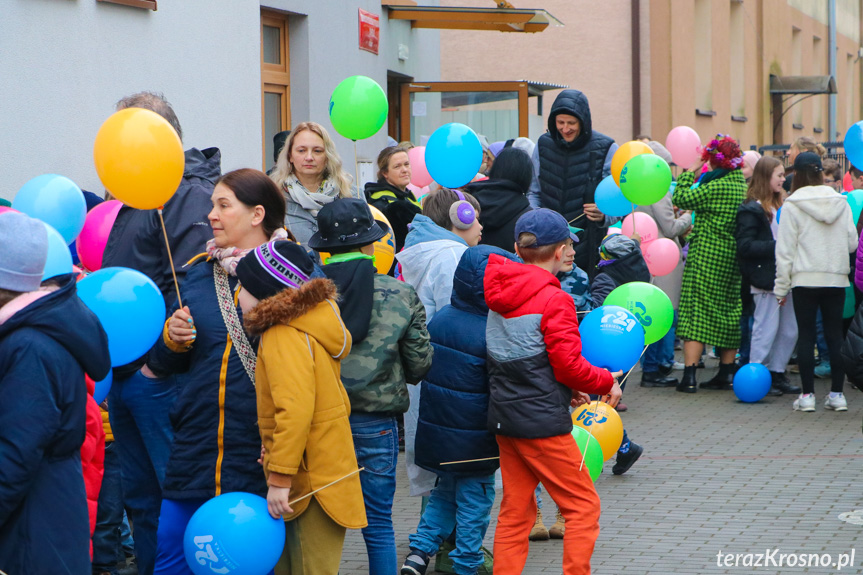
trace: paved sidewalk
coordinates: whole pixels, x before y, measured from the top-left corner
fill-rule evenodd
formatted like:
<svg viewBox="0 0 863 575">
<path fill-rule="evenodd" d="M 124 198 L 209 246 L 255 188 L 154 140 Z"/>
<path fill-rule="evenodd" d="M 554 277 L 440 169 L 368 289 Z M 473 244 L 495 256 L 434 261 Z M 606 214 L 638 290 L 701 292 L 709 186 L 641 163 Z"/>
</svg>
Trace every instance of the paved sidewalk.
<svg viewBox="0 0 863 575">
<path fill-rule="evenodd" d="M 732 392 L 704 391 L 689 396 L 670 389 L 646 389 L 638 386 L 640 375 L 636 370 L 624 396 L 630 410 L 621 416 L 632 439 L 646 448 L 643 456 L 624 477 L 611 475 L 613 460 L 607 463 L 596 485 L 602 501 L 601 532 L 592 561 L 594 575 L 740 574 L 863 573 L 863 526 L 840 521 L 839 514 L 863 509 L 863 435 L 861 431 L 863 393 L 846 385 L 849 410 L 841 414 L 823 410 L 823 398 L 829 387 L 827 380 L 816 380 L 817 409 L 815 413 L 792 412 L 792 396 L 769 397 L 757 404 L 738 403 Z M 762 554 L 777 548 L 778 554 L 830 554 L 834 564 L 841 554 L 855 550 L 854 566 L 844 568 L 771 566 L 766 567 L 740 566 L 717 566 L 717 554 Z M 407 535 L 414 530 L 419 517 L 420 499 L 408 497 L 404 465 L 400 462 L 394 517 L 400 562 L 407 551 Z M 562 541 L 533 542 L 524 574 L 561 573 Z M 361 532 L 350 531 L 344 548 L 341 575 L 369 573 Z M 492 549 L 499 495 L 485 545 Z M 548 526 L 553 522 L 553 506 L 549 497 L 544 497 Z M 716 369 L 699 370 L 699 381 L 712 376 Z M 799 376 L 789 374 L 793 382 L 799 383 Z"/>
</svg>

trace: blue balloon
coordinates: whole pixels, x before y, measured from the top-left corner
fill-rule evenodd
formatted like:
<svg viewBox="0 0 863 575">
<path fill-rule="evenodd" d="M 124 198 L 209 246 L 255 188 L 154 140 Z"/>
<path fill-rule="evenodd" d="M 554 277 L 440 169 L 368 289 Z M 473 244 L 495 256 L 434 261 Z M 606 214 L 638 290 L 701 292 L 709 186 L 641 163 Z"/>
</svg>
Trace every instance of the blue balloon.
<svg viewBox="0 0 863 575">
<path fill-rule="evenodd" d="M 477 174 L 482 163 L 483 155 L 482 146 L 475 132 L 466 125 L 458 123 L 450 123 L 439 127 L 428 140 L 425 150 L 425 156 L 426 168 L 436 183 L 449 188 L 457 188 L 470 182 Z"/>
<path fill-rule="evenodd" d="M 110 390 L 112 383 L 112 371 L 109 371 L 107 376 L 103 380 L 95 382 L 95 388 L 93 397 L 97 404 L 101 404 L 107 396 Z"/>
<path fill-rule="evenodd" d="M 45 174 L 31 179 L 20 188 L 14 199 L 12 207 L 17 210 L 52 226 L 58 231 L 65 241 L 66 246 L 73 242 L 82 230 L 86 216 L 86 201 L 80 188 L 68 178 L 53 174 Z"/>
<path fill-rule="evenodd" d="M 63 237 L 51 226 L 43 222 L 48 232 L 48 251 L 46 263 L 42 277 L 42 281 L 59 275 L 72 273 L 72 257 Z"/>
<path fill-rule="evenodd" d="M 268 513 L 266 500 L 259 496 L 242 492 L 235 492 L 221 495 L 204 503 L 193 515 L 186 527 L 183 543 L 186 561 L 195 575 L 227 574 L 264 575 L 274 568 L 282 553 L 285 541 L 285 522 L 281 519 L 273 519 Z"/>
<path fill-rule="evenodd" d="M 628 215 L 633 211 L 634 207 L 632 203 L 624 197 L 620 189 L 615 182 L 613 176 L 607 176 L 598 185 L 595 192 L 595 203 L 597 207 L 603 214 L 616 217 Z"/>
<path fill-rule="evenodd" d="M 143 356 L 152 346 L 160 335 L 166 318 L 164 298 L 155 283 L 145 275 L 135 270 L 120 267 L 102 268 L 78 282 L 77 286 L 80 299 L 96 314 L 107 334 L 112 367 L 122 366 Z"/>
<path fill-rule="evenodd" d="M 582 354 L 591 364 L 613 371 L 628 371 L 637 363 L 644 349 L 645 332 L 638 319 L 630 312 L 622 307 L 608 305 L 592 310 L 582 321 L 579 327 L 582 343 Z"/>
<path fill-rule="evenodd" d="M 758 363 L 749 363 L 739 368 L 733 379 L 733 390 L 738 399 L 743 402 L 752 403 L 759 401 L 765 397 L 770 390 L 772 378 L 768 368 Z"/>
<path fill-rule="evenodd" d="M 848 128 L 844 140 L 844 149 L 846 156 L 853 166 L 863 166 L 863 121 L 854 124 Z"/>
</svg>

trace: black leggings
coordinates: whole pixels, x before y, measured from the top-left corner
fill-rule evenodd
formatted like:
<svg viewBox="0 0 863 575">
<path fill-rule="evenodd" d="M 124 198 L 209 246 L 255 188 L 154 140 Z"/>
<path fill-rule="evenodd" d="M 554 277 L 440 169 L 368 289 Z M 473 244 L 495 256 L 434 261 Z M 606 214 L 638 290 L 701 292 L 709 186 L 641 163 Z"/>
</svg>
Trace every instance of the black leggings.
<svg viewBox="0 0 863 575">
<path fill-rule="evenodd" d="M 814 393 L 814 351 L 816 335 L 816 320 L 817 308 L 821 310 L 825 338 L 828 346 L 832 381 L 831 392 L 842 392 L 845 376 L 840 350 L 843 342 L 842 318 L 846 289 L 833 287 L 796 287 L 792 289 L 794 310 L 798 329 L 798 361 L 804 394 Z"/>
</svg>

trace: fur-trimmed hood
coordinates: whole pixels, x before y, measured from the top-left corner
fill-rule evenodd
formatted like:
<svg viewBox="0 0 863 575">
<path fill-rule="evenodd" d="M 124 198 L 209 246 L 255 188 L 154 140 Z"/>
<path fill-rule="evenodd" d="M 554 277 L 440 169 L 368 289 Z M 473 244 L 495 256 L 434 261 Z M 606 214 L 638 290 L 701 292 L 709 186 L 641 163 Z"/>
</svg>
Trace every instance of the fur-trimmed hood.
<svg viewBox="0 0 863 575">
<path fill-rule="evenodd" d="M 250 334 L 258 336 L 274 325 L 288 325 L 316 339 L 335 358 L 346 356 L 350 348 L 350 339 L 336 303 L 337 291 L 335 284 L 329 279 L 313 279 L 298 289 L 286 289 L 271 297 L 261 301 L 244 316 L 244 325 Z"/>
</svg>

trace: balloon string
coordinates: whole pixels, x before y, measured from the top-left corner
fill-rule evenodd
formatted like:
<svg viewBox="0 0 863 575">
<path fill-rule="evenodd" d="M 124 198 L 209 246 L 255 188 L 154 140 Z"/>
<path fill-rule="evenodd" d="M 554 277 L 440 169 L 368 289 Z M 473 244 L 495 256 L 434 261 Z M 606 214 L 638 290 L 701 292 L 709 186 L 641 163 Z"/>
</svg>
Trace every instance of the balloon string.
<svg viewBox="0 0 863 575">
<path fill-rule="evenodd" d="M 486 461 L 495 460 L 500 458 L 500 456 L 490 457 L 484 458 L 454 461 L 440 463 L 440 465 L 449 465 L 467 463 L 479 462 Z"/>
<path fill-rule="evenodd" d="M 582 213 L 574 218 L 568 222 L 568 224 L 572 224 L 573 223 L 582 217 L 583 217 L 587 214 L 586 213 Z"/>
<path fill-rule="evenodd" d="M 638 364 L 645 353 L 648 347 L 646 344 L 638 359 L 623 378 L 620 383 L 620 385 L 623 385 L 636 366 Z M 587 429 L 588 433 L 588 437 L 585 443 L 585 447 L 582 453 L 582 459 L 579 467 L 579 471 L 582 469 L 590 439 L 592 437 L 592 433 L 590 429 Z M 596 400 L 593 411 L 592 415 L 595 420 L 596 410 L 600 402 Z"/>
<path fill-rule="evenodd" d="M 163 206 L 160 206 L 157 210 L 161 224 L 166 246 L 176 292 L 180 309 L 182 309 L 183 305 L 179 288 L 175 267 L 173 262 L 171 249 L 169 243 L 165 224 L 163 216 Z"/>
<path fill-rule="evenodd" d="M 354 145 L 355 159 L 355 165 L 356 185 L 359 192 L 360 178 L 358 167 L 358 162 L 357 141 L 353 140 Z"/>
<path fill-rule="evenodd" d="M 637 234 L 636 229 L 635 206 L 634 202 L 632 205 L 632 222 L 633 226 L 632 235 L 636 235 Z"/>
<path fill-rule="evenodd" d="M 288 507 L 298 502 L 310 497 L 315 494 L 335 484 L 364 470 L 364 467 L 361 467 L 336 480 L 294 500 L 288 502 Z"/>
</svg>

